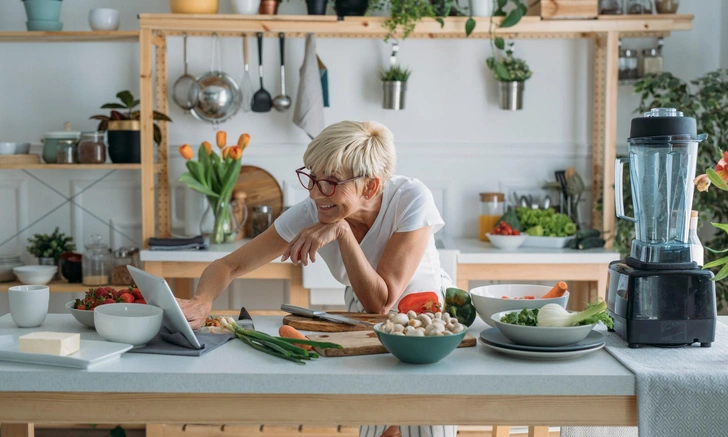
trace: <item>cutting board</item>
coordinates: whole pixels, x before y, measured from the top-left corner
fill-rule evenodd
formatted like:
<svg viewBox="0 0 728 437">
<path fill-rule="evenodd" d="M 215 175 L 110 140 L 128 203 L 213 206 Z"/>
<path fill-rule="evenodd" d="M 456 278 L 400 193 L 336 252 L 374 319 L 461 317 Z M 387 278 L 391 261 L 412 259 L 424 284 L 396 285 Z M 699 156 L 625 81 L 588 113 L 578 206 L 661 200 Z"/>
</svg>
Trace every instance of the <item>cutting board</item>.
<svg viewBox="0 0 728 437">
<path fill-rule="evenodd" d="M 337 356 L 351 356 L 389 353 L 381 343 L 373 331 L 359 331 L 357 332 L 336 332 L 320 334 L 310 334 L 306 336 L 311 340 L 315 341 L 332 342 L 342 345 L 344 349 L 324 349 L 314 348 L 319 355 L 328 357 Z M 472 347 L 476 345 L 476 339 L 467 333 L 463 340 L 458 347 Z"/>
<path fill-rule="evenodd" d="M 40 155 L 36 154 L 13 154 L 11 155 L 0 155 L 0 164 L 5 165 L 15 165 L 36 164 L 40 164 Z"/>
<path fill-rule="evenodd" d="M 341 324 L 318 319 L 313 319 L 305 317 L 288 314 L 283 319 L 283 324 L 289 325 L 299 330 L 321 332 L 335 332 L 372 331 L 372 326 Z M 329 311 L 329 313 L 338 315 L 375 324 L 387 320 L 388 314 L 374 314 L 358 313 Z"/>
<path fill-rule="evenodd" d="M 269 173 L 261 168 L 255 166 L 243 165 L 241 167 L 238 179 L 233 190 L 239 190 L 247 193 L 246 203 L 248 211 L 248 218 L 245 224 L 245 237 L 252 238 L 252 217 L 255 206 L 262 205 L 269 205 L 272 209 L 272 222 L 281 214 L 283 207 L 283 193 L 281 188 L 276 179 Z"/>
</svg>

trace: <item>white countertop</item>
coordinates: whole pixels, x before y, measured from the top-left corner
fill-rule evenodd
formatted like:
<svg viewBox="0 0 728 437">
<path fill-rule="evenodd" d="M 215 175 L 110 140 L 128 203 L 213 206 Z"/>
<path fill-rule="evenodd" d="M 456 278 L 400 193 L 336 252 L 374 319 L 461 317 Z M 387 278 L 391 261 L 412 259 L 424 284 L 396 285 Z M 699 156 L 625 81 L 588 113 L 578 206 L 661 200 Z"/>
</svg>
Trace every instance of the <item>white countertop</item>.
<svg viewBox="0 0 728 437">
<path fill-rule="evenodd" d="M 539 395 L 635 395 L 635 377 L 603 349 L 575 359 L 556 361 L 532 361 L 504 355 L 490 350 L 479 343 L 475 347 L 459 349 L 436 365 L 411 365 L 402 363 L 390 354 L 384 354 L 350 357 L 323 357 L 301 366 L 256 351 L 238 340 L 233 340 L 202 357 L 187 357 L 126 353 L 118 360 L 86 370 L 5 362 L 0 362 L 0 391 L 197 393 L 320 394 L 420 394 Z M 41 328 L 21 329 L 14 326 L 10 314 L 0 317 L 0 330 L 3 334 L 20 335 L 36 330 L 67 332 L 80 332 L 83 339 L 100 339 L 94 330 L 85 328 L 67 314 L 49 314 Z M 280 317 L 254 317 L 257 330 L 275 334 L 281 323 Z M 479 319 L 470 329 L 471 335 L 477 336 L 486 326 Z"/>
<path fill-rule="evenodd" d="M 140 251 L 140 257 L 141 261 L 183 262 L 212 262 L 229 254 L 250 241 L 250 239 L 244 239 L 232 243 L 220 244 L 211 244 L 207 250 L 174 250 L 170 251 L 160 250 L 155 251 L 151 250 L 144 250 Z M 272 261 L 274 263 L 280 263 L 280 257 Z M 289 263 L 292 261 L 288 260 L 285 262 Z"/>
</svg>

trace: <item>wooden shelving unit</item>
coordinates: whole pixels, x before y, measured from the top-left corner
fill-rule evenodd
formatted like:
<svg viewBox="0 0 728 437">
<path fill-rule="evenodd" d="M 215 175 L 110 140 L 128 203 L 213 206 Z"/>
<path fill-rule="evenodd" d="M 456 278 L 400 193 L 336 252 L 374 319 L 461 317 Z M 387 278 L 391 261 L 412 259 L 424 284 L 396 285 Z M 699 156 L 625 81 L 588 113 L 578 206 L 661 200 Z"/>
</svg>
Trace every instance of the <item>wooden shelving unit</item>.
<svg viewBox="0 0 728 437">
<path fill-rule="evenodd" d="M 116 41 L 121 42 L 138 42 L 139 31 L 61 31 L 55 32 L 33 31 L 4 31 L 0 33 L 0 42 L 112 42 Z"/>
<path fill-rule="evenodd" d="M 86 292 L 90 288 L 96 288 L 96 286 L 90 286 L 79 283 L 70 283 L 60 280 L 58 281 L 51 281 L 48 285 L 50 292 Z M 0 291 L 7 292 L 9 288 L 15 286 L 26 285 L 20 282 L 0 283 Z M 127 288 L 129 285 L 107 285 L 115 289 Z"/>
<path fill-rule="evenodd" d="M 42 163 L 36 164 L 6 164 L 0 163 L 0 169 L 39 170 L 139 170 L 142 168 L 142 164 L 117 164 L 113 163 L 107 164 L 46 164 Z M 162 165 L 160 164 L 154 164 L 154 172 L 157 173 L 161 172 Z"/>
</svg>

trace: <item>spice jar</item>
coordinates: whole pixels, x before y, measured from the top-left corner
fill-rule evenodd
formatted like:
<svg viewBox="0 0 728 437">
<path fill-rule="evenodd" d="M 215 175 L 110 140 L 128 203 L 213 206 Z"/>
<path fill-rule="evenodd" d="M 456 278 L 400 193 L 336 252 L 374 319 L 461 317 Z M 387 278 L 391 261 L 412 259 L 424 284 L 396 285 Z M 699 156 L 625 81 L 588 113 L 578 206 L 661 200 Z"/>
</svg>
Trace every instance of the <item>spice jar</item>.
<svg viewBox="0 0 728 437">
<path fill-rule="evenodd" d="M 625 13 L 628 14 L 652 14 L 652 0 L 626 0 Z"/>
<path fill-rule="evenodd" d="M 264 232 L 272 223 L 272 207 L 265 205 L 259 205 L 254 207 L 254 210 L 252 216 L 252 239 Z"/>
<path fill-rule="evenodd" d="M 56 164 L 73 164 L 77 162 L 76 155 L 77 148 L 77 144 L 75 140 L 65 139 L 61 139 L 63 140 L 58 140 L 56 148 Z"/>
<path fill-rule="evenodd" d="M 86 250 L 83 255 L 82 265 L 83 277 L 83 285 L 96 286 L 109 284 L 110 276 L 112 269 L 112 254 L 107 244 L 102 243 L 100 234 L 93 234 L 91 237 L 92 242 L 85 246 Z"/>
<path fill-rule="evenodd" d="M 604 15 L 619 15 L 623 14 L 622 0 L 600 0 L 599 5 L 599 14 Z"/>
<path fill-rule="evenodd" d="M 113 267 L 111 281 L 113 284 L 124 285 L 132 285 L 134 282 L 127 268 L 128 264 L 135 267 L 140 267 L 135 259 L 135 254 L 138 259 L 139 252 L 137 248 L 133 247 L 121 247 L 113 252 Z"/>
<path fill-rule="evenodd" d="M 618 81 L 624 81 L 633 80 L 638 78 L 638 62 L 637 53 L 635 50 L 627 49 L 620 49 L 620 56 L 618 62 Z"/>
<path fill-rule="evenodd" d="M 489 240 L 485 233 L 490 233 L 494 228 L 496 224 L 504 214 L 504 193 L 480 193 L 481 205 L 481 212 L 479 218 L 479 239 L 482 241 L 489 241 Z"/>
<path fill-rule="evenodd" d="M 663 72 L 663 62 L 662 51 L 663 39 L 659 38 L 657 47 L 649 49 L 644 49 L 642 52 L 642 58 L 640 63 L 639 74 L 640 78 L 648 74 L 658 74 Z"/>
<path fill-rule="evenodd" d="M 83 132 L 81 135 L 81 140 L 78 146 L 79 162 L 86 164 L 102 164 L 106 162 L 106 145 L 104 141 L 104 132 Z"/>
</svg>

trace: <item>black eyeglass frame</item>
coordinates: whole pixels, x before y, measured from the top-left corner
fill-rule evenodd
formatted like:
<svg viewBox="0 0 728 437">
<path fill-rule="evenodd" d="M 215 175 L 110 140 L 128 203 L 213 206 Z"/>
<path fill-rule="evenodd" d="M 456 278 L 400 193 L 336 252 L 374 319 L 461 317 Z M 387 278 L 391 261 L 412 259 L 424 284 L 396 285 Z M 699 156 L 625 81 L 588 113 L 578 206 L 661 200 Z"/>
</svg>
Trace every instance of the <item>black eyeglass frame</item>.
<svg viewBox="0 0 728 437">
<path fill-rule="evenodd" d="M 301 179 L 301 176 L 305 176 L 314 182 L 314 184 L 324 196 L 329 197 L 333 196 L 335 194 L 337 186 L 341 184 L 347 183 L 355 180 L 363 178 L 365 176 L 359 176 L 348 179 L 341 181 L 336 181 L 328 179 L 318 179 L 307 173 L 303 171 L 306 167 L 305 166 L 296 170 L 298 177 L 299 181 L 304 188 L 310 191 L 314 188 L 312 185 L 310 189 Z M 331 194 L 326 194 L 319 183 L 320 182 L 326 182 L 333 187 Z"/>
</svg>

